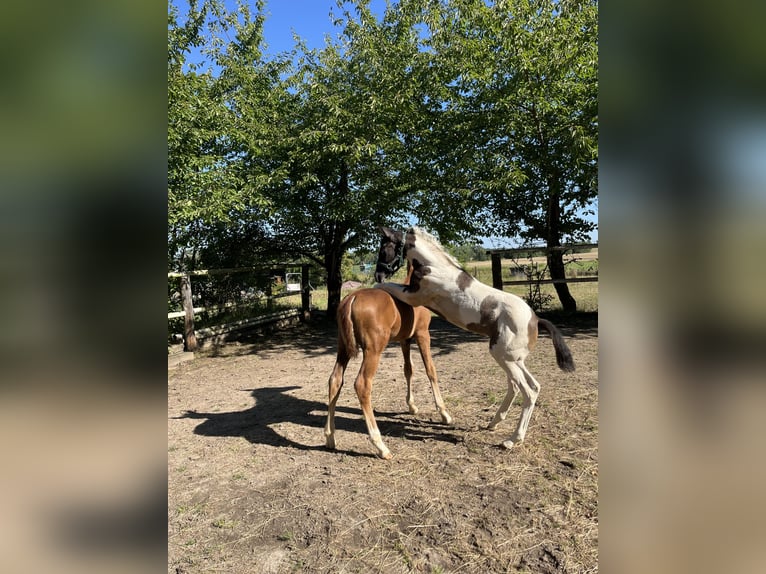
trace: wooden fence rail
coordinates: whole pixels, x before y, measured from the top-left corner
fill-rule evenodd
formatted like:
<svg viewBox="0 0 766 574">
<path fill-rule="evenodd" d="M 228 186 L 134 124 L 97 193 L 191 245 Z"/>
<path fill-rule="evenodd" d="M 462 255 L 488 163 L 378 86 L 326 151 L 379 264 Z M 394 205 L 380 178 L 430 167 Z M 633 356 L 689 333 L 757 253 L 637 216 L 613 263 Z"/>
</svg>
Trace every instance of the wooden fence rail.
<svg viewBox="0 0 766 574">
<path fill-rule="evenodd" d="M 587 282 L 598 282 L 598 276 L 589 276 L 585 277 L 576 277 L 561 279 L 520 280 L 508 281 L 502 281 L 502 286 L 519 285 L 551 284 Z"/>
<path fill-rule="evenodd" d="M 568 245 L 549 248 L 541 247 L 514 248 L 504 249 L 495 249 L 486 251 L 491 257 L 493 287 L 502 291 L 503 286 L 520 285 L 555 284 L 559 283 L 598 282 L 598 276 L 576 277 L 560 279 L 541 279 L 504 281 L 502 277 L 502 260 L 503 256 L 530 256 L 535 253 L 544 252 L 546 253 L 554 251 L 572 251 L 573 253 L 577 250 L 598 248 L 598 244 L 579 244 L 575 245 Z"/>
<path fill-rule="evenodd" d="M 224 309 L 230 309 L 245 308 L 250 306 L 254 306 L 259 302 L 263 300 L 270 300 L 288 297 L 293 297 L 299 293 L 294 292 L 285 292 L 274 295 L 259 297 L 255 303 L 226 303 L 222 305 L 216 305 L 205 307 L 194 307 L 193 310 L 195 314 L 211 311 L 220 311 Z M 185 316 L 185 311 L 177 311 L 175 312 L 170 312 L 166 315 L 168 319 L 179 318 Z"/>
<path fill-rule="evenodd" d="M 169 312 L 168 319 L 184 317 L 183 341 L 185 351 L 195 351 L 199 348 L 198 337 L 209 337 L 256 325 L 262 324 L 296 316 L 303 320 L 308 320 L 310 316 L 310 300 L 309 265 L 298 263 L 286 263 L 265 267 L 256 267 L 198 270 L 186 272 L 168 272 L 168 279 L 180 279 L 180 292 L 183 311 Z M 285 310 L 254 318 L 237 321 L 195 331 L 194 324 L 194 315 L 211 309 L 232 308 L 239 308 L 253 305 L 245 303 L 227 303 L 221 306 L 205 307 L 194 307 L 191 281 L 191 277 L 195 277 L 253 272 L 260 273 L 267 271 L 273 276 L 276 269 L 281 268 L 301 268 L 301 309 Z M 267 296 L 260 298 L 268 301 L 282 297 L 295 296 L 296 292 L 286 292 L 280 294 Z"/>
</svg>

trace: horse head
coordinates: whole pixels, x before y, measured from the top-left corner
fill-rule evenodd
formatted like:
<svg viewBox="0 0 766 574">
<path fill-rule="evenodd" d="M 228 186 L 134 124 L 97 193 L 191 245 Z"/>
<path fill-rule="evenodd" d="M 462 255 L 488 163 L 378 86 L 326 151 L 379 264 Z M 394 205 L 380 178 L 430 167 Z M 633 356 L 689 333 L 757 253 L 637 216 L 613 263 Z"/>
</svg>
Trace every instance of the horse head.
<svg viewBox="0 0 766 574">
<path fill-rule="evenodd" d="M 382 237 L 375 272 L 375 278 L 376 282 L 380 282 L 392 276 L 402 265 L 405 259 L 404 236 L 403 232 L 394 230 L 386 227 L 378 227 Z"/>
</svg>

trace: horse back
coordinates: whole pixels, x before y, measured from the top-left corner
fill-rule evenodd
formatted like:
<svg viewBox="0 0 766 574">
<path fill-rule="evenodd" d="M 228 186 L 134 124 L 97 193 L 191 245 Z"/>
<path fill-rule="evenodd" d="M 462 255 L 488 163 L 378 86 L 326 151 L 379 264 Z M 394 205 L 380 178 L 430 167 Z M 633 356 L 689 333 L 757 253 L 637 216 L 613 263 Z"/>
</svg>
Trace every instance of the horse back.
<svg viewBox="0 0 766 574">
<path fill-rule="evenodd" d="M 353 306 L 351 310 L 356 336 L 359 343 L 364 349 L 365 345 L 361 339 L 367 337 L 378 337 L 387 339 L 384 344 L 396 337 L 402 329 L 403 322 L 407 322 L 408 318 L 405 311 L 404 317 L 392 297 L 384 291 L 370 288 L 365 288 L 352 293 L 355 298 Z"/>
</svg>

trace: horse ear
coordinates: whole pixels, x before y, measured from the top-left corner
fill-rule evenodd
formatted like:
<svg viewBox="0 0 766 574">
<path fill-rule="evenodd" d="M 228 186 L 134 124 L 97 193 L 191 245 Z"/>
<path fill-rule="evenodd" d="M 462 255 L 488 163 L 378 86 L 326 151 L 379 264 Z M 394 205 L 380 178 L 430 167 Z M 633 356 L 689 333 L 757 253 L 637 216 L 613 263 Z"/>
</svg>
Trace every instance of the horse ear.
<svg viewBox="0 0 766 574">
<path fill-rule="evenodd" d="M 387 227 L 382 226 L 378 226 L 378 229 L 382 236 L 390 239 L 395 240 L 396 238 L 396 234 L 397 232 Z"/>
</svg>

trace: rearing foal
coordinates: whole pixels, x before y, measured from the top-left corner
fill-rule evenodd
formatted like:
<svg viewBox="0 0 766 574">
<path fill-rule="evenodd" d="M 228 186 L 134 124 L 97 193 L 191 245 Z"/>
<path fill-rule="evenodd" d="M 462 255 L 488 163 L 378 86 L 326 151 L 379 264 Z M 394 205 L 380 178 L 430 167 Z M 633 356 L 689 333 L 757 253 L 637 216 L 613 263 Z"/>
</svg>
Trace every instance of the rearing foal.
<svg viewBox="0 0 766 574">
<path fill-rule="evenodd" d="M 418 410 L 414 403 L 412 388 L 412 365 L 410 356 L 411 340 L 416 340 L 430 382 L 435 403 L 444 424 L 451 424 L 452 418 L 447 411 L 440 393 L 435 369 L 430 352 L 430 311 L 422 307 L 413 307 L 395 299 L 384 291 L 369 288 L 358 290 L 345 296 L 337 311 L 338 337 L 338 348 L 336 362 L 328 382 L 329 391 L 328 416 L 324 431 L 327 448 L 335 449 L 335 430 L 334 415 L 336 403 L 343 385 L 343 377 L 349 360 L 357 355 L 359 347 L 363 353 L 362 363 L 354 385 L 364 416 L 370 439 L 380 458 L 390 459 L 392 454 L 383 442 L 375 420 L 371 404 L 371 394 L 373 379 L 378 367 L 381 355 L 390 341 L 400 342 L 404 359 L 404 371 L 407 384 L 407 395 L 406 400 L 410 414 L 416 414 Z M 391 274 L 400 267 L 403 257 L 387 266 Z M 411 273 L 409 264 L 407 282 Z"/>
<path fill-rule="evenodd" d="M 461 267 L 454 258 L 447 254 L 435 238 L 421 229 L 413 226 L 404 233 L 382 227 L 383 240 L 375 275 L 377 282 L 391 276 L 389 269 L 391 259 L 400 251 L 413 267 L 409 285 L 386 283 L 375 285 L 400 300 L 414 306 L 425 306 L 460 328 L 489 336 L 489 352 L 507 375 L 508 391 L 488 428 L 493 431 L 497 424 L 505 419 L 513 399 L 520 391 L 522 395 L 522 411 L 515 433 L 501 444 L 509 449 L 524 439 L 534 406 L 541 386 L 524 365 L 524 360 L 536 344 L 539 326 L 551 334 L 558 366 L 565 371 L 573 371 L 575 367 L 571 354 L 559 330 L 550 322 L 537 316 L 524 300 L 517 296 L 490 287 L 476 280 Z"/>
</svg>

